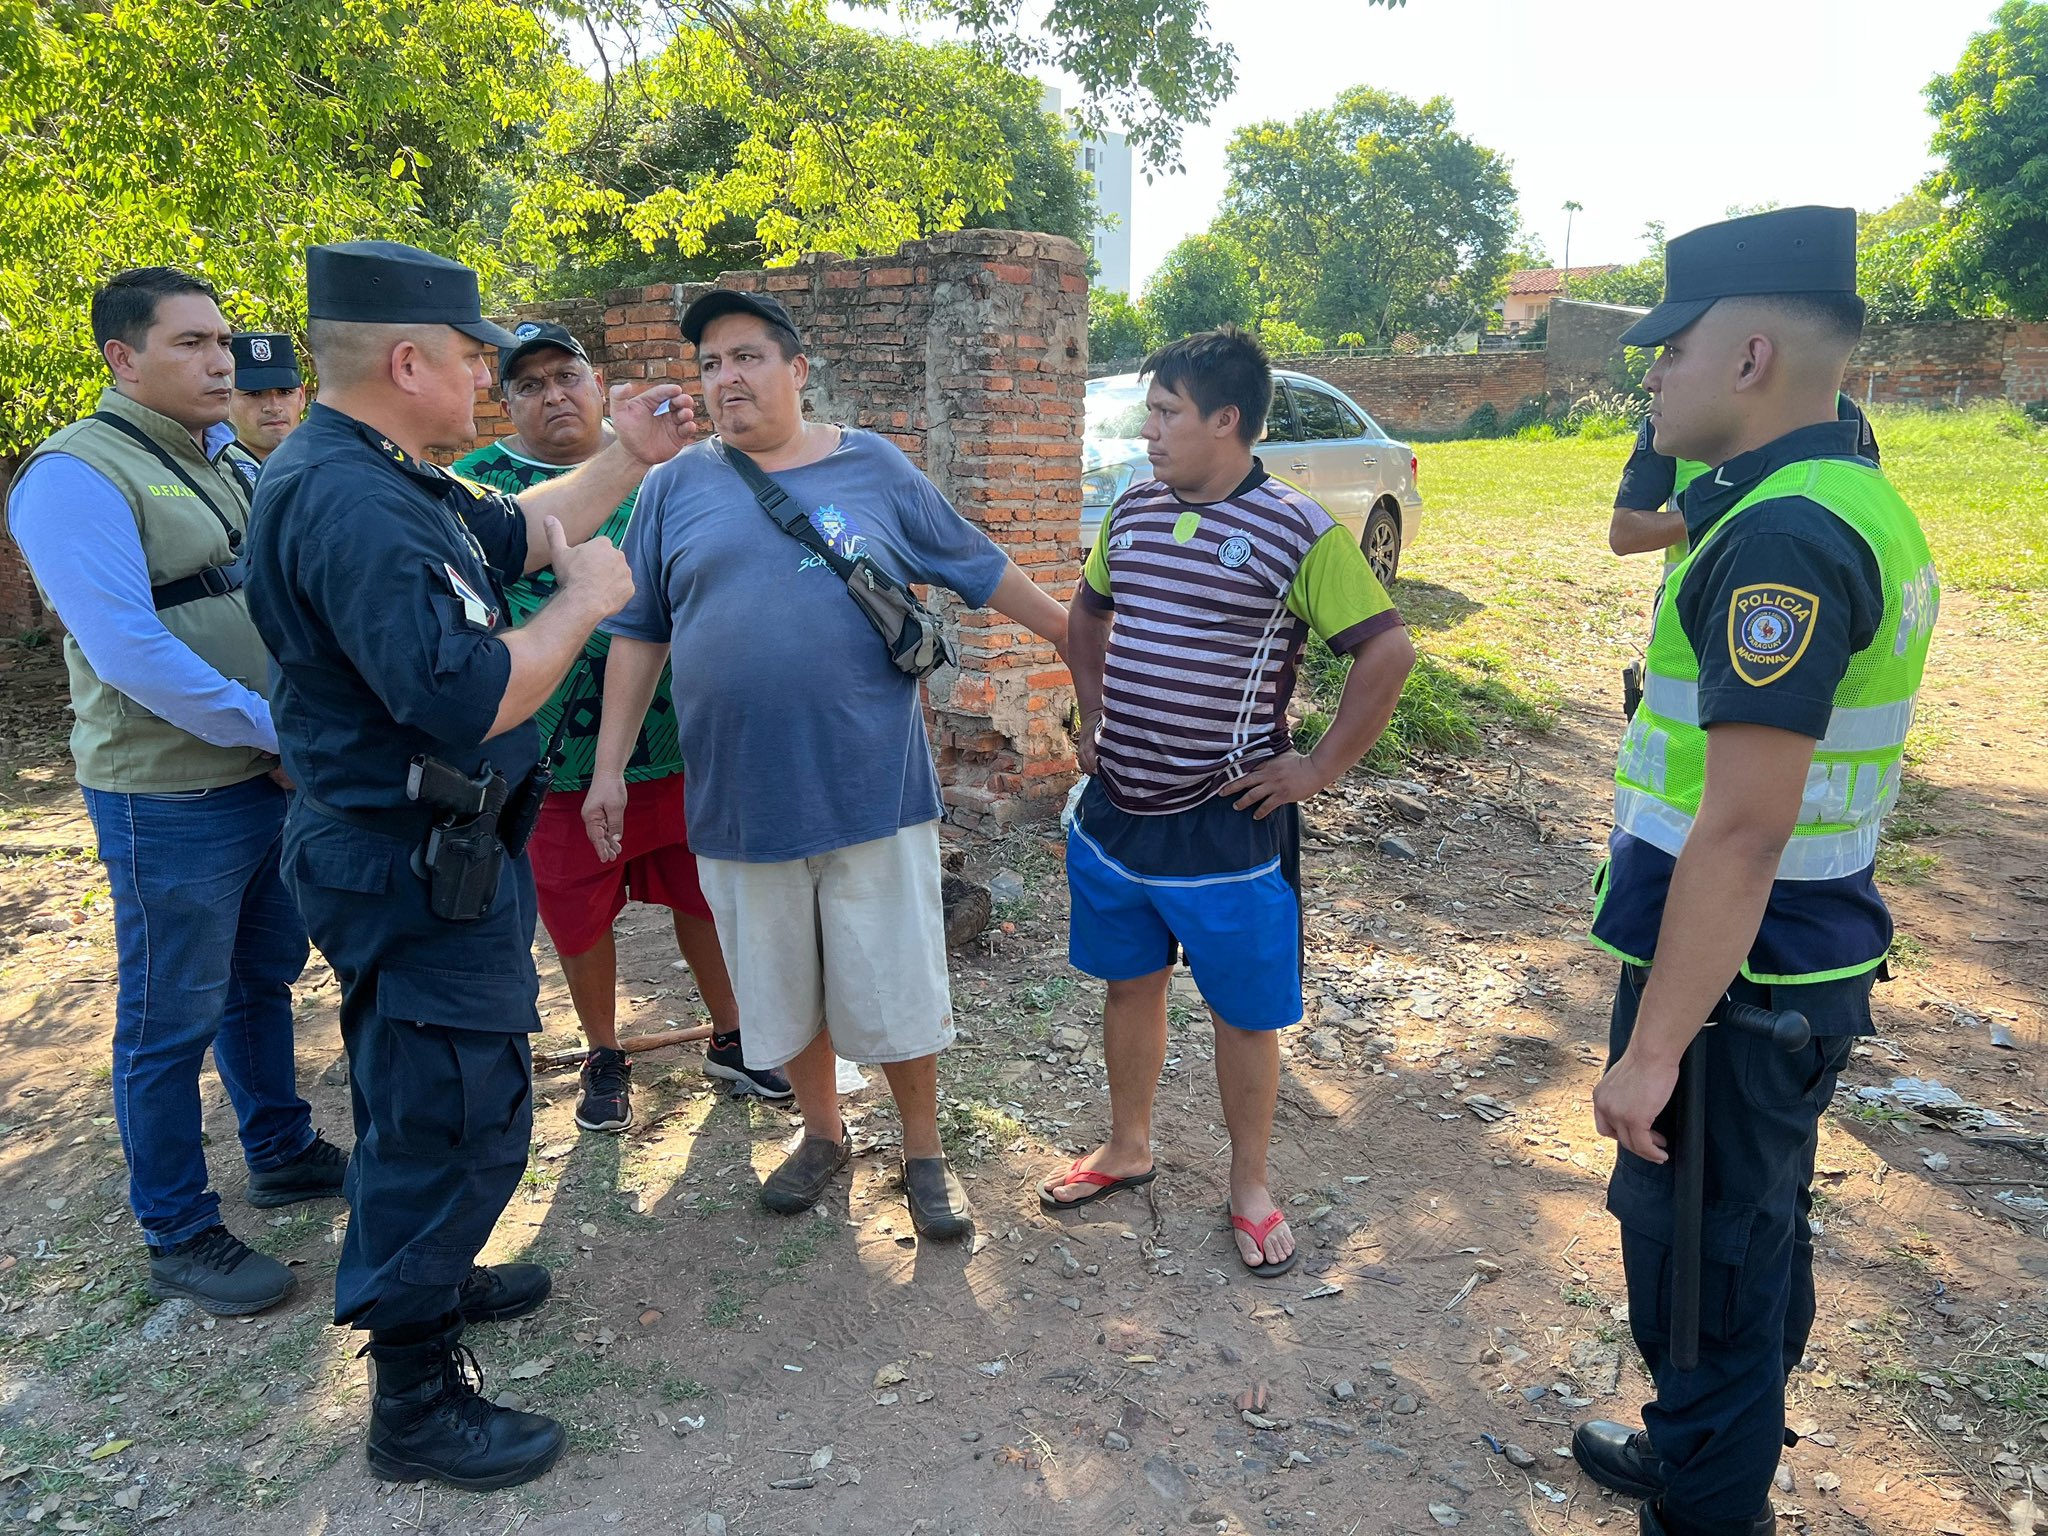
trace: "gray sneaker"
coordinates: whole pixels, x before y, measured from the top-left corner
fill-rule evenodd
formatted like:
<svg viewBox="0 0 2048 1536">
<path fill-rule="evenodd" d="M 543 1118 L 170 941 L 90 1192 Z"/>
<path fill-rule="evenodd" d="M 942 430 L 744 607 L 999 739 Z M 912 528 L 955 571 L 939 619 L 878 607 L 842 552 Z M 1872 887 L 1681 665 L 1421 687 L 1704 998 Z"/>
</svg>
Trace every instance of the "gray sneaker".
<svg viewBox="0 0 2048 1536">
<path fill-rule="evenodd" d="M 248 1247 L 221 1225 L 217 1225 L 169 1249 L 151 1249 L 147 1290 L 158 1301 L 178 1296 L 192 1301 L 208 1314 L 238 1316 L 260 1312 L 284 1300 L 295 1287 L 295 1277 L 286 1265 Z"/>
</svg>

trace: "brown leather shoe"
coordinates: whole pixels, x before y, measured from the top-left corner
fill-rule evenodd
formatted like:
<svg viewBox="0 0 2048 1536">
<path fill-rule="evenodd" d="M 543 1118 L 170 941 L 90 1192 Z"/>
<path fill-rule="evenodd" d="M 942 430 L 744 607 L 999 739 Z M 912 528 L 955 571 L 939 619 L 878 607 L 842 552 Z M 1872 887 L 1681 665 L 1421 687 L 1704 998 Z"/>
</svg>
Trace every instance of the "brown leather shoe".
<svg viewBox="0 0 2048 1536">
<path fill-rule="evenodd" d="M 848 1142 L 806 1135 L 762 1185 L 760 1203 L 768 1210 L 782 1214 L 797 1214 L 809 1210 L 823 1195 L 840 1170 L 847 1166 L 850 1156 Z"/>
<path fill-rule="evenodd" d="M 951 1169 L 946 1159 L 942 1157 L 904 1160 L 903 1170 L 907 1201 L 914 1227 L 920 1236 L 934 1240 L 958 1240 L 970 1236 L 974 1230 L 974 1222 L 964 1187 Z"/>
</svg>

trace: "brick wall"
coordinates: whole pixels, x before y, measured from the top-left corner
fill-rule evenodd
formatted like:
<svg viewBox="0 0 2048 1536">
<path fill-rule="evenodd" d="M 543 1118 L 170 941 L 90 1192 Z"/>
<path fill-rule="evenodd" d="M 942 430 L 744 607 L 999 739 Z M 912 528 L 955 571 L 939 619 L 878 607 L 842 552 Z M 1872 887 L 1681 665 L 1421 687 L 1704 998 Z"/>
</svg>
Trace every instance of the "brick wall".
<svg viewBox="0 0 2048 1536">
<path fill-rule="evenodd" d="M 1955 321 L 1870 328 L 1851 358 L 1843 390 L 1860 402 L 1959 406 L 1974 400 L 2002 398 L 2005 393 L 2006 352 L 2016 326 L 2001 321 Z"/>
<path fill-rule="evenodd" d="M 1482 404 L 1490 404 L 1504 418 L 1525 400 L 1548 393 L 1543 351 L 1447 355 L 1364 357 L 1332 356 L 1286 360 L 1286 367 L 1322 379 L 1347 393 L 1391 433 L 1446 433 L 1458 429 Z"/>
<path fill-rule="evenodd" d="M 2006 397 L 2021 405 L 2048 401 L 2048 323 L 2023 323 L 2014 326 L 2008 340 L 2005 357 L 2004 390 Z"/>
<path fill-rule="evenodd" d="M 0 636 L 14 636 L 33 629 L 59 630 L 58 620 L 42 604 L 22 554 L 9 535 L 0 529 Z M 0 457 L 0 508 L 4 505 L 15 461 Z"/>
<path fill-rule="evenodd" d="M 1080 419 L 1086 367 L 1086 274 L 1080 248 L 1058 237 L 1002 231 L 971 231 L 907 245 L 890 257 L 855 260 L 819 256 L 780 270 L 723 274 L 716 286 L 771 293 L 788 307 L 805 338 L 811 367 L 805 405 L 815 418 L 877 431 L 902 448 L 959 510 L 1054 596 L 1065 601 L 1075 580 L 1080 488 Z M 1063 720 L 1071 699 L 1071 681 L 1050 645 L 987 610 L 965 610 L 950 593 L 934 594 L 959 643 L 960 665 L 930 678 L 925 701 L 950 820 L 967 825 L 995 825 L 1056 807 L 1075 767 Z M 695 353 L 680 337 L 680 315 L 711 284 L 663 285 L 522 308 L 500 320 L 553 319 L 575 332 L 611 379 L 670 378 L 697 393 Z M 478 403 L 479 433 L 493 439 L 511 430 L 494 395 Z"/>
</svg>

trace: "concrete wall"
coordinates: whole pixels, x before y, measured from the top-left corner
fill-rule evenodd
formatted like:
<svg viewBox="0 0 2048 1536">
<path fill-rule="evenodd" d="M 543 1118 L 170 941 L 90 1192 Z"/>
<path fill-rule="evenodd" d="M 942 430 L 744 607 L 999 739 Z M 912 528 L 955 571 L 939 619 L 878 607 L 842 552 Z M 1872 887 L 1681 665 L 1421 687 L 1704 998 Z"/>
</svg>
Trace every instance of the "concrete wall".
<svg viewBox="0 0 2048 1536">
<path fill-rule="evenodd" d="M 1077 575 L 1082 397 L 1085 382 L 1087 281 L 1082 251 L 1061 237 L 1002 231 L 972 231 L 907 245 L 889 258 L 812 258 L 787 269 L 724 274 L 715 286 L 770 293 L 786 305 L 805 337 L 812 366 L 806 407 L 819 419 L 875 430 L 903 448 L 957 508 L 1059 600 L 1068 598 Z M 949 818 L 965 825 L 997 824 L 1056 807 L 1075 767 L 1063 720 L 1071 700 L 1071 680 L 1050 645 L 987 610 L 966 610 L 951 593 L 935 594 L 958 639 L 961 666 L 935 674 L 927 684 L 927 706 Z M 503 320 L 552 318 L 576 333 L 612 380 L 665 377 L 698 391 L 694 350 L 680 338 L 680 314 L 711 284 L 665 285 L 521 308 Z M 479 434 L 492 439 L 511 430 L 493 394 L 478 400 Z"/>
<path fill-rule="evenodd" d="M 1609 382 L 1620 355 L 1617 344 L 1621 334 L 1647 311 L 1641 309 L 1558 299 L 1550 305 L 1545 355 L 1548 393 L 1564 400 Z"/>
</svg>

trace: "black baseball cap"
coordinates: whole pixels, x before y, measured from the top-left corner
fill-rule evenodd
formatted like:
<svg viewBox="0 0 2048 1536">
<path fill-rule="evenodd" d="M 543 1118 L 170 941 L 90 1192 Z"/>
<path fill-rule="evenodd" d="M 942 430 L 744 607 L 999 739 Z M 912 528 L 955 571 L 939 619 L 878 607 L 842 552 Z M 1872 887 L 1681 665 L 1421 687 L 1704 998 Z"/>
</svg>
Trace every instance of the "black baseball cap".
<svg viewBox="0 0 2048 1536">
<path fill-rule="evenodd" d="M 482 318 L 477 273 L 457 261 L 396 242 L 371 240 L 312 247 L 307 252 L 308 317 L 357 323 L 442 324 L 502 350 L 518 345 L 514 334 Z"/>
<path fill-rule="evenodd" d="M 1620 346 L 1657 347 L 1694 323 L 1721 298 L 1789 294 L 1853 294 L 1856 289 L 1856 217 L 1853 208 L 1803 206 L 1742 217 L 1692 230 L 1670 241 L 1665 249 L 1665 293 L 1664 300 L 1620 336 Z"/>
<path fill-rule="evenodd" d="M 550 348 L 560 350 L 586 363 L 590 361 L 587 351 L 579 339 L 565 327 L 553 322 L 522 321 L 510 329 L 516 343 L 508 348 L 501 348 L 498 358 L 501 388 L 517 363 L 534 352 Z"/>
<path fill-rule="evenodd" d="M 754 314 L 786 334 L 800 351 L 803 343 L 794 321 L 782 303 L 771 296 L 733 289 L 716 289 L 701 296 L 688 307 L 680 323 L 682 336 L 694 346 L 698 344 L 708 324 L 721 316 L 736 313 Z"/>
<path fill-rule="evenodd" d="M 280 333 L 236 333 L 231 336 L 230 347 L 234 364 L 234 388 L 244 392 L 299 387 L 303 382 L 291 336 Z"/>
</svg>

